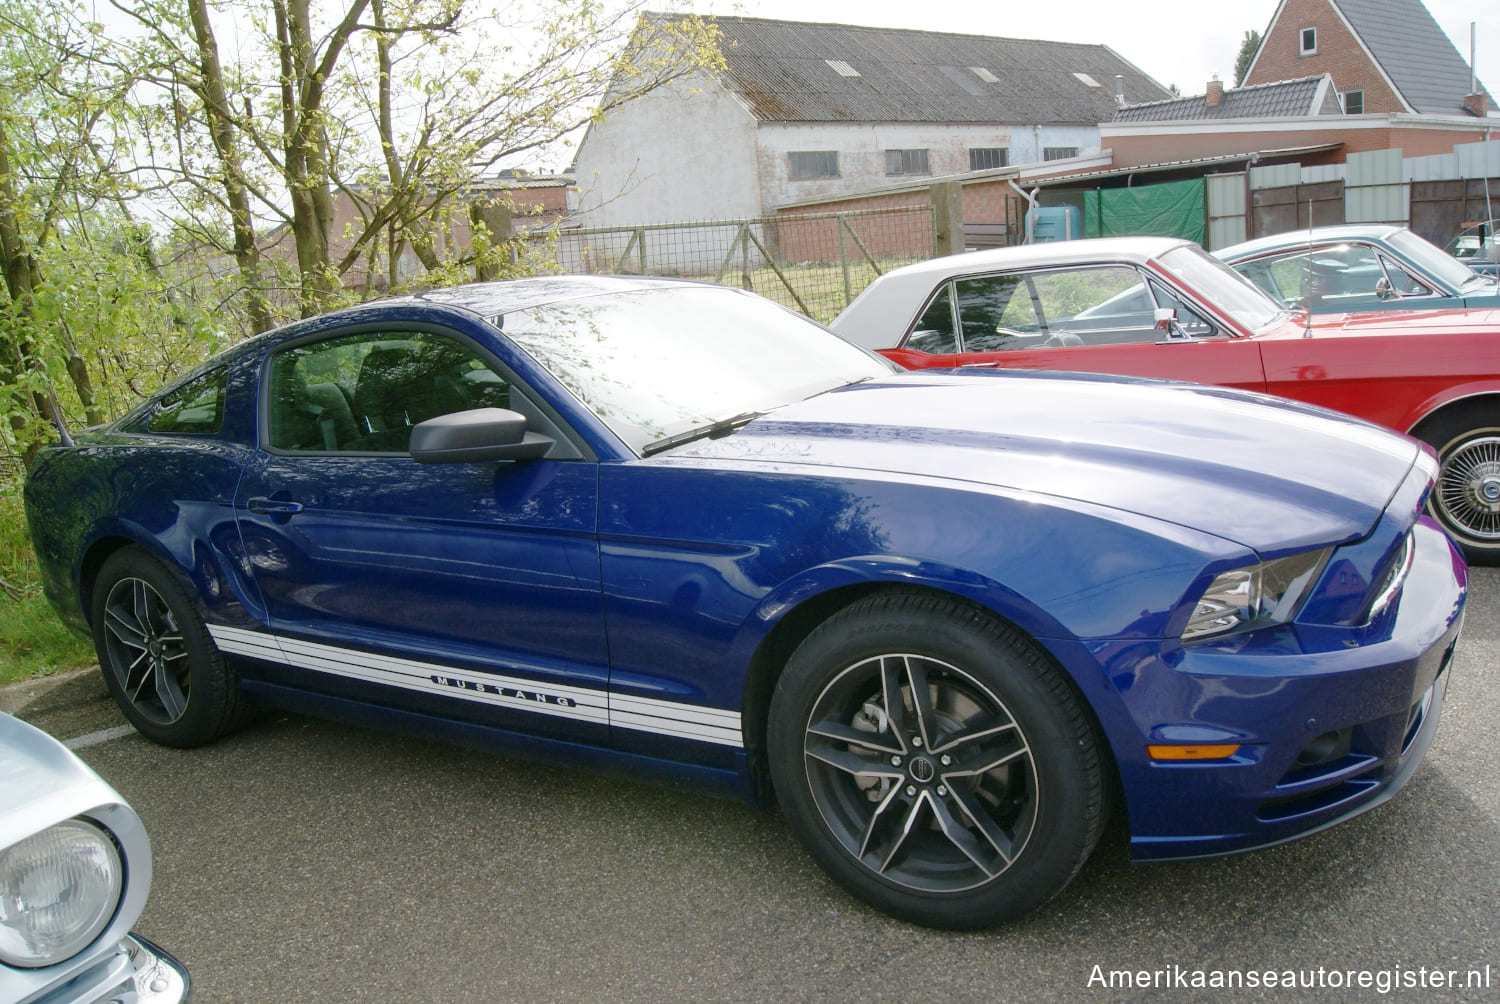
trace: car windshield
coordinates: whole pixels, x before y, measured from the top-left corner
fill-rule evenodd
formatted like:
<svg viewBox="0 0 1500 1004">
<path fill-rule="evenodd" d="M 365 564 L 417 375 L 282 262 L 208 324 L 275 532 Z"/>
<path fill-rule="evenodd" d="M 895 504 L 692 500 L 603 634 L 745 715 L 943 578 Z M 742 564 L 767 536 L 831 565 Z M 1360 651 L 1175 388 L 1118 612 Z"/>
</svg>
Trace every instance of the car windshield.
<svg viewBox="0 0 1500 1004">
<path fill-rule="evenodd" d="M 726 288 L 705 285 L 647 289 L 563 301 L 505 314 L 503 332 L 536 360 L 636 452 L 645 452 L 652 444 L 702 428 L 727 428 L 751 416 L 834 388 L 892 372 L 892 364 L 849 343 L 819 325 L 757 296 Z"/>
<path fill-rule="evenodd" d="M 1212 304 L 1248 331 L 1257 332 L 1283 319 L 1288 313 L 1265 292 L 1225 264 L 1194 245 L 1182 245 L 1166 252 L 1157 259 L 1157 264 L 1208 303 Z"/>
<path fill-rule="evenodd" d="M 1489 280 L 1476 274 L 1466 265 L 1409 230 L 1400 230 L 1391 234 L 1388 239 L 1390 245 L 1448 288 L 1457 290 L 1477 280 L 1485 285 Z"/>
</svg>

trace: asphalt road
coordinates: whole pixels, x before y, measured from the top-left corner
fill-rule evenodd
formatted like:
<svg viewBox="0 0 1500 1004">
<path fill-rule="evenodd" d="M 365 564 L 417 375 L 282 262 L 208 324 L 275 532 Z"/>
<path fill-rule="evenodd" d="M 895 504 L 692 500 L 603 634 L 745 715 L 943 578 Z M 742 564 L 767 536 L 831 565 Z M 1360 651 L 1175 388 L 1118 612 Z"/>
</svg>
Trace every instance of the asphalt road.
<svg viewBox="0 0 1500 1004">
<path fill-rule="evenodd" d="M 153 839 L 157 878 L 138 930 L 180 958 L 193 974 L 196 1001 L 845 1001 L 1291 1000 L 1500 1000 L 1500 752 L 1500 569 L 1475 571 L 1466 626 L 1441 727 L 1425 762 L 1400 797 L 1346 825 L 1281 848 L 1230 858 L 1171 865 L 1130 865 L 1120 832 L 1112 833 L 1065 893 L 1025 921 L 984 933 L 937 933 L 890 920 L 857 904 L 828 881 L 797 846 L 780 817 L 730 802 L 535 765 L 299 717 L 265 715 L 244 732 L 203 750 L 177 751 L 153 746 L 122 725 L 95 673 L 0 689 L 0 705 L 65 739 L 106 732 L 78 752 L 142 814 Z M 1219 992 L 1181 985 L 1237 970 L 1263 985 Z M 1265 988 L 1266 971 L 1314 982 L 1308 989 Z M 1143 974 L 1149 989 L 1108 987 L 1111 971 Z M 1458 988 L 1434 986 L 1434 972 L 1457 971 Z M 1465 987 L 1471 969 L 1489 986 Z"/>
</svg>

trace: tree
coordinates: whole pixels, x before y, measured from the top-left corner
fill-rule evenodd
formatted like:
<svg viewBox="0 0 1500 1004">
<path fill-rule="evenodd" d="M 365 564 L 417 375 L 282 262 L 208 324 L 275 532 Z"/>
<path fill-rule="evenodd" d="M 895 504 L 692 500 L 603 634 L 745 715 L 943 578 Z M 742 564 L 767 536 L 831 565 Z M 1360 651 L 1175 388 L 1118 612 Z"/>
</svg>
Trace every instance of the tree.
<svg viewBox="0 0 1500 1004">
<path fill-rule="evenodd" d="M 44 257 L 65 233 L 86 231 L 92 207 L 111 196 L 114 176 L 110 161 L 119 139 L 110 135 L 109 109 L 122 97 L 124 84 L 100 72 L 88 57 L 96 40 L 44 7 L 8 2 L 0 4 L 0 199 L 0 270 L 4 276 L 4 298 L 0 305 L 0 407 L 23 458 L 28 461 L 41 441 L 37 420 L 55 421 L 57 408 L 51 371 L 59 369 L 68 376 L 89 420 L 99 421 L 91 372 L 68 329 L 45 324 L 43 299 L 49 290 Z"/>
<path fill-rule="evenodd" d="M 197 193 L 185 206 L 212 206 L 228 226 L 246 290 L 258 289 L 263 279 L 255 270 L 277 255 L 293 264 L 298 312 L 307 317 L 343 297 L 352 273 L 366 272 L 365 290 L 395 281 L 395 261 L 407 246 L 430 272 L 444 266 L 437 239 L 455 217 L 468 218 L 465 196 L 481 173 L 538 151 L 587 124 L 592 117 L 717 59 L 716 31 L 699 18 L 644 18 L 639 0 L 609 9 L 595 1 L 530 9 L 517 2 L 497 13 L 476 12 L 474 0 L 353 0 L 329 13 L 303 0 L 257 0 L 223 8 L 219 17 L 233 17 L 245 57 L 231 66 L 219 63 L 211 0 L 112 0 L 151 37 L 157 98 L 155 151 L 173 151 L 151 165 L 174 185 L 190 185 Z M 357 220 L 339 229 L 333 214 L 339 196 L 357 209 Z M 269 247 L 263 235 L 280 223 L 291 253 Z M 259 242 L 245 239 L 251 214 L 262 219 Z"/>
<path fill-rule="evenodd" d="M 1234 70 L 1234 83 L 1237 88 L 1242 85 L 1261 43 L 1261 36 L 1258 31 L 1248 30 L 1244 36 L 1236 60 Z"/>
</svg>

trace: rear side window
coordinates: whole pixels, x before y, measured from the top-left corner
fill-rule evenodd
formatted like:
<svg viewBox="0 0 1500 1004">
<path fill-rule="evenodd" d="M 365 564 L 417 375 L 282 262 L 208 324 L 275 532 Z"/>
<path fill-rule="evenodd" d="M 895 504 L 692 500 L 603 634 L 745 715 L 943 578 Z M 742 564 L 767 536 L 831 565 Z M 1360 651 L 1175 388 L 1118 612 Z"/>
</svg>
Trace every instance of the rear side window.
<svg viewBox="0 0 1500 1004">
<path fill-rule="evenodd" d="M 152 409 L 147 427 L 152 433 L 179 434 L 216 434 L 222 427 L 227 377 L 227 370 L 220 368 L 194 379 L 161 398 Z"/>
</svg>

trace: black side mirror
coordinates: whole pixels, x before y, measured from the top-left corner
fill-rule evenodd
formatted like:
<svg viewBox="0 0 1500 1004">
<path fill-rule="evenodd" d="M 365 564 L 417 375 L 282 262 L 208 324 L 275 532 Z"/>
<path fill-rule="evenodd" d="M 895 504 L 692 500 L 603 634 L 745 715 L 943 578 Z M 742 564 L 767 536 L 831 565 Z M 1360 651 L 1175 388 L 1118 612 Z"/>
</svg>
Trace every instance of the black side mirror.
<svg viewBox="0 0 1500 1004">
<path fill-rule="evenodd" d="M 409 447 L 410 454 L 418 463 L 431 464 L 522 460 L 542 458 L 555 443 L 551 438 L 527 430 L 525 417 L 512 409 L 482 408 L 451 413 L 424 421 L 413 427 Z"/>
</svg>

